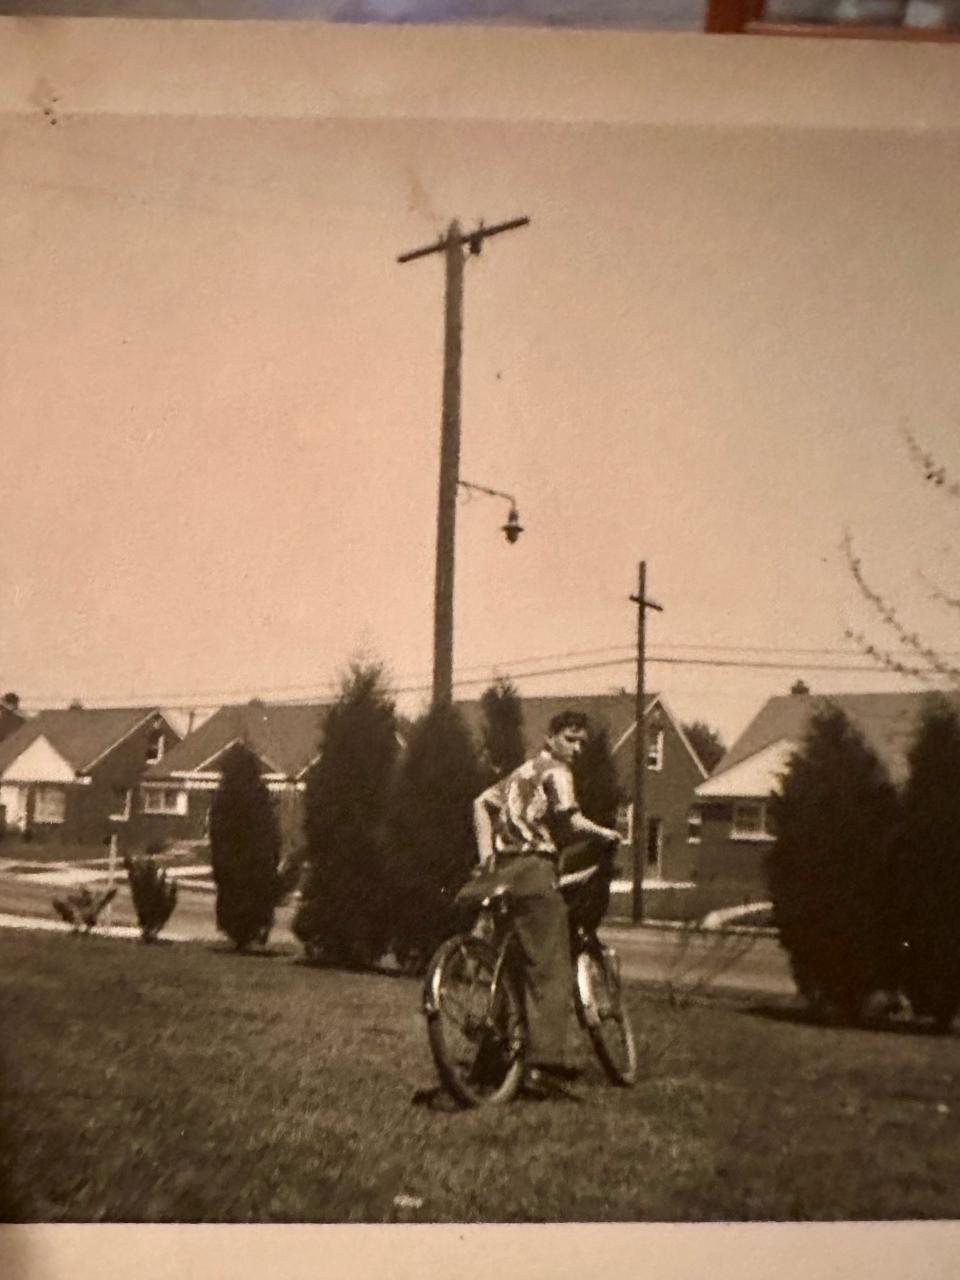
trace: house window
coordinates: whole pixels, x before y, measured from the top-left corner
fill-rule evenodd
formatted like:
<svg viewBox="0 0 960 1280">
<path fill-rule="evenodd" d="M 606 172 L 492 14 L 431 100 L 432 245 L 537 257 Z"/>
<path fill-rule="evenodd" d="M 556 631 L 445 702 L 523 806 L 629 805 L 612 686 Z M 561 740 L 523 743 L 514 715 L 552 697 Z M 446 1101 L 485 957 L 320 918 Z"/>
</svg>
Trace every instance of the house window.
<svg viewBox="0 0 960 1280">
<path fill-rule="evenodd" d="M 691 808 L 688 813 L 687 824 L 687 839 L 688 843 L 700 843 L 702 832 L 702 814 L 699 808 Z"/>
<path fill-rule="evenodd" d="M 60 824 L 64 822 L 66 811 L 66 793 L 64 788 L 55 786 L 40 786 L 36 788 L 34 810 L 34 821 L 39 824 Z"/>
<path fill-rule="evenodd" d="M 653 878 L 662 879 L 663 824 L 660 818 L 650 818 L 647 825 L 647 840 L 646 861 L 647 871 Z"/>
<path fill-rule="evenodd" d="M 131 815 L 132 789 L 116 786 L 113 790 L 114 800 L 114 811 L 108 816 L 111 821 L 128 821 Z"/>
<path fill-rule="evenodd" d="M 733 807 L 733 819 L 731 833 L 733 839 L 771 840 L 773 836 L 770 830 L 766 804 L 762 802 L 736 802 Z"/>
<path fill-rule="evenodd" d="M 633 803 L 623 803 L 618 806 L 615 825 L 622 844 L 631 846 L 633 837 Z"/>
<path fill-rule="evenodd" d="M 647 751 L 647 767 L 652 770 L 659 771 L 663 769 L 664 749 L 664 733 L 663 728 L 652 730 L 648 736 Z"/>
<path fill-rule="evenodd" d="M 143 812 L 152 814 L 183 815 L 187 814 L 187 791 L 175 788 L 150 787 L 143 790 Z"/>
<path fill-rule="evenodd" d="M 161 729 L 156 729 L 151 732 L 148 742 L 145 760 L 146 764 L 154 764 L 159 762 L 163 757 L 165 745 L 165 736 Z"/>
</svg>

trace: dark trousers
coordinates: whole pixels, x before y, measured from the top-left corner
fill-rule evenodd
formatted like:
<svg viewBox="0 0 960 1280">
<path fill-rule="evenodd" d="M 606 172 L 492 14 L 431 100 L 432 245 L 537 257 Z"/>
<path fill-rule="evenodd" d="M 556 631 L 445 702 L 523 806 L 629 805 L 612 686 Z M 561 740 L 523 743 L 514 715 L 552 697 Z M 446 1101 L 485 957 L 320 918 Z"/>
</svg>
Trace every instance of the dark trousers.
<svg viewBox="0 0 960 1280">
<path fill-rule="evenodd" d="M 563 1063 L 573 980 L 570 946 L 570 930 L 567 906 L 557 887 L 558 865 L 556 857 L 532 853 L 498 860 L 497 879 L 507 879 L 515 905 L 515 928 L 522 955 L 524 1001 L 527 1032 L 528 1064 L 534 1066 L 553 1065 Z M 601 846 L 592 841 L 582 841 L 563 849 L 560 864 L 566 867 L 571 859 L 577 867 L 599 861 Z"/>
</svg>

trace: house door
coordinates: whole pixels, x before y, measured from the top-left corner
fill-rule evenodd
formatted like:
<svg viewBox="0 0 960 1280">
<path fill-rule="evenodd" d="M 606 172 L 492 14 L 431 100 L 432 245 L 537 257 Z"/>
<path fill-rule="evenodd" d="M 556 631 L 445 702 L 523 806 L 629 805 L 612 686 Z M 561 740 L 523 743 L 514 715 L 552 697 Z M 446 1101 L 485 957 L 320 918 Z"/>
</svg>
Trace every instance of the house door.
<svg viewBox="0 0 960 1280">
<path fill-rule="evenodd" d="M 6 828 L 24 830 L 27 824 L 27 807 L 28 787 L 15 784 L 8 784 L 0 787 L 0 803 L 4 806 Z"/>
<path fill-rule="evenodd" d="M 647 842 L 646 877 L 655 880 L 662 880 L 663 824 L 662 820 L 658 818 L 649 818 L 647 825 Z"/>
</svg>

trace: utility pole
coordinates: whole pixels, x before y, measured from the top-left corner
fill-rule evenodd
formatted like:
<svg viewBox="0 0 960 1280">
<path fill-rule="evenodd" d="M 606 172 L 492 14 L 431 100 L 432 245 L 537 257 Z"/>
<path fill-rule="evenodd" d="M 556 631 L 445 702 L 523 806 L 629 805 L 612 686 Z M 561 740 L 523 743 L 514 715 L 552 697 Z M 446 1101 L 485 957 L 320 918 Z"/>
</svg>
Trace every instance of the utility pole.
<svg viewBox="0 0 960 1280">
<path fill-rule="evenodd" d="M 641 561 L 639 565 L 637 594 L 631 595 L 630 600 L 637 604 L 637 657 L 634 756 L 633 851 L 632 921 L 639 924 L 643 917 L 643 881 L 646 864 L 646 832 L 645 787 L 647 763 L 647 739 L 645 717 L 645 679 L 646 613 L 649 608 L 661 612 L 663 607 L 646 597 L 646 561 Z"/>
<path fill-rule="evenodd" d="M 116 886 L 118 851 L 118 834 L 114 832 L 109 835 L 108 890 L 115 890 Z M 113 917 L 113 904 L 111 899 L 106 908 L 106 925 L 108 930 L 112 927 Z"/>
<path fill-rule="evenodd" d="M 454 584 L 457 488 L 459 484 L 461 417 L 461 376 L 463 309 L 463 289 L 465 250 L 473 255 L 480 255 L 483 240 L 489 236 L 528 225 L 529 217 L 521 217 L 488 227 L 481 222 L 473 232 L 463 233 L 457 220 L 451 222 L 445 234 L 433 244 L 402 254 L 396 259 L 400 264 L 436 253 L 443 253 L 445 261 L 445 330 L 434 606 L 433 705 L 449 704 L 452 699 Z"/>
</svg>

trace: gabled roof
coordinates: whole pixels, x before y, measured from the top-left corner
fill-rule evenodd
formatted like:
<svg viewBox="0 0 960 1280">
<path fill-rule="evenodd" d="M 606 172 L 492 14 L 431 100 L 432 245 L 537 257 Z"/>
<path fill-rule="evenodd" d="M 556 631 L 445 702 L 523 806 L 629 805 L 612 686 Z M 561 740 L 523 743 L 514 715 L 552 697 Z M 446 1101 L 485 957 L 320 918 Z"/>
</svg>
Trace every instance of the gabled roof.
<svg viewBox="0 0 960 1280">
<path fill-rule="evenodd" d="M 263 764 L 266 772 L 279 774 L 289 778 L 297 778 L 318 755 L 328 707 L 315 704 L 268 704 L 255 701 L 241 706 L 231 705 L 222 707 L 146 772 L 144 777 L 147 781 L 193 773 L 218 771 L 221 757 L 227 748 L 237 741 L 243 741 Z"/>
<path fill-rule="evenodd" d="M 561 711 L 573 709 L 585 712 L 594 728 L 607 727 L 611 751 L 622 761 L 624 750 L 632 740 L 635 723 L 636 698 L 633 693 L 622 692 L 614 694 L 580 695 L 530 697 L 522 694 L 524 738 L 527 751 L 531 753 L 538 749 L 547 733 L 550 720 Z M 676 717 L 660 693 L 646 693 L 645 698 L 645 720 L 657 708 L 672 726 L 688 751 L 701 776 L 706 777 L 706 772 Z M 479 742 L 483 721 L 480 700 L 469 700 L 456 703 L 473 735 Z"/>
<path fill-rule="evenodd" d="M 550 720 L 557 714 L 570 708 L 586 714 L 594 728 L 607 727 L 611 749 L 616 749 L 632 730 L 635 718 L 635 696 L 630 693 L 553 696 L 530 697 L 522 694 L 523 728 L 527 751 L 532 752 L 538 749 L 547 733 Z M 479 700 L 456 701 L 456 705 L 471 732 L 479 740 L 483 722 L 482 708 Z M 660 696 L 651 693 L 646 695 L 645 706 L 647 715 Z"/>
<path fill-rule="evenodd" d="M 762 799 L 770 794 L 778 777 L 786 771 L 790 758 L 794 754 L 797 744 L 789 740 L 780 740 L 741 761 L 722 773 L 716 773 L 698 786 L 695 791 L 698 798 L 741 798 Z"/>
<path fill-rule="evenodd" d="M 78 774 L 83 773 L 147 719 L 161 713 L 154 707 L 129 708 L 74 708 L 39 711 L 0 743 L 0 775 L 38 738 L 44 737 Z"/>
<path fill-rule="evenodd" d="M 882 762 L 892 780 L 898 784 L 906 778 L 907 757 L 928 692 L 921 692 L 814 695 L 816 694 L 790 694 L 769 699 L 720 761 L 707 784 L 697 788 L 697 795 L 706 795 L 705 787 L 772 745 L 785 740 L 796 747 L 801 744 L 811 717 L 818 708 L 827 705 L 838 706 L 859 729 L 868 744 Z M 951 702 L 960 713 L 960 695 L 943 695 Z"/>
</svg>

